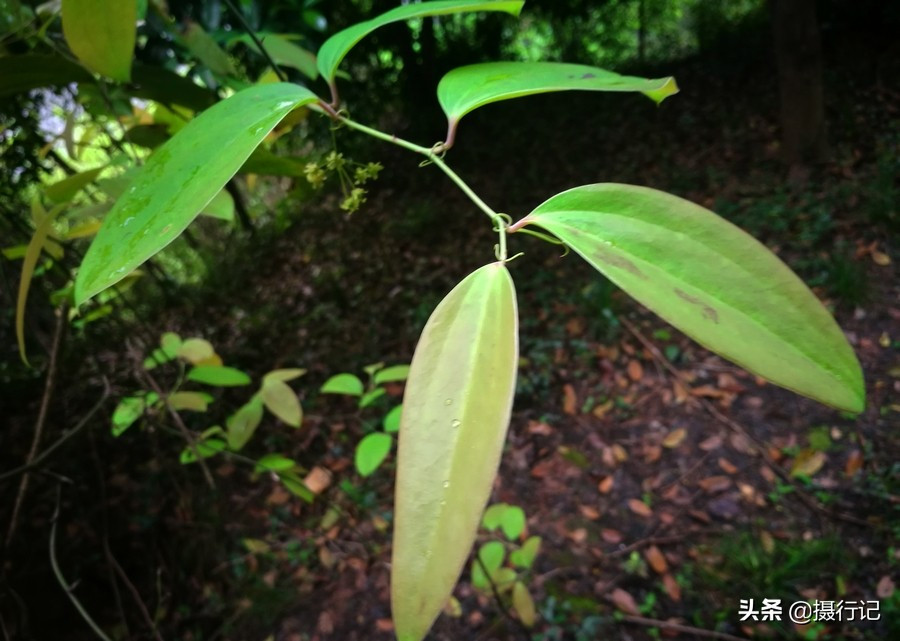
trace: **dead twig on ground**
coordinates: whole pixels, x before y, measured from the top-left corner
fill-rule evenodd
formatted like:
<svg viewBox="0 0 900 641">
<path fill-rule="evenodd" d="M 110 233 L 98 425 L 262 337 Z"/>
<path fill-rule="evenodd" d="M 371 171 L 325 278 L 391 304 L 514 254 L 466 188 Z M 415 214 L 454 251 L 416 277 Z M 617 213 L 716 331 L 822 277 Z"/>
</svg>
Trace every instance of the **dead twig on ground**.
<svg viewBox="0 0 900 641">
<path fill-rule="evenodd" d="M 740 637 L 729 634 L 668 621 L 653 619 L 640 616 L 624 614 L 622 619 L 629 623 L 650 627 L 656 627 L 707 638 L 718 639 L 724 641 L 747 641 L 745 637 Z"/>
</svg>

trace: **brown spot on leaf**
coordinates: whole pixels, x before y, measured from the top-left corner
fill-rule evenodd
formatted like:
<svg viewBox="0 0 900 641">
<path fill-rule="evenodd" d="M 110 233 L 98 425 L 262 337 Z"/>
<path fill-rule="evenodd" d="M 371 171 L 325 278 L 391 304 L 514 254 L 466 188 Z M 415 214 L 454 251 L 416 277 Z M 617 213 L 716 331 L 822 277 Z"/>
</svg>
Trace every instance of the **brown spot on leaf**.
<svg viewBox="0 0 900 641">
<path fill-rule="evenodd" d="M 589 79 L 596 78 L 596 75 L 592 73 L 584 73 L 581 77 L 581 79 Z"/>
<path fill-rule="evenodd" d="M 692 296 L 677 288 L 672 291 L 679 297 L 689 303 L 700 306 L 704 317 L 718 324 L 719 322 L 718 312 L 712 307 L 702 302 L 699 298 Z"/>
</svg>

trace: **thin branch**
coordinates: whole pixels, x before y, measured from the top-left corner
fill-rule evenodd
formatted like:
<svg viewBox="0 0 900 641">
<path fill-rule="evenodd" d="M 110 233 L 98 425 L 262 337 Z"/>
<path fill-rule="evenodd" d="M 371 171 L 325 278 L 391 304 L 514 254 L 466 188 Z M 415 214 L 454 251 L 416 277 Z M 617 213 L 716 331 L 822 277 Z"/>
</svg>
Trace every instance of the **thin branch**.
<svg viewBox="0 0 900 641">
<path fill-rule="evenodd" d="M 210 470 L 196 445 L 196 440 L 191 434 L 178 412 L 174 410 L 167 401 L 167 396 L 152 376 L 145 371 L 144 374 L 145 379 L 153 390 L 165 404 L 166 408 L 182 435 L 185 439 L 188 447 L 195 456 L 197 461 L 201 468 L 208 485 L 211 489 L 216 490 L 216 485 L 214 479 Z"/>
<path fill-rule="evenodd" d="M 85 427 L 102 407 L 110 395 L 110 386 L 107 379 L 103 376 L 104 386 L 104 391 L 100 398 L 86 415 L 70 430 L 64 433 L 62 437 L 38 455 L 30 462 L 23 465 L 17 468 L 0 473 L 0 481 L 5 479 L 33 469 L 41 465 L 51 454 Z"/>
<path fill-rule="evenodd" d="M 163 640 L 139 592 L 124 571 L 109 549 L 107 544 L 105 549 L 108 560 L 113 567 L 116 573 L 128 589 L 134 599 L 146 622 L 153 634 L 156 641 L 163 641 Z"/>
<path fill-rule="evenodd" d="M 61 487 L 58 487 L 56 504 L 51 523 L 49 551 L 51 566 L 54 574 L 58 582 L 72 602 L 74 606 L 85 621 L 102 641 L 112 641 L 92 618 L 74 594 L 72 588 L 68 583 L 62 573 L 57 561 L 55 548 L 56 546 L 56 535 L 58 520 L 60 512 L 61 494 Z"/>
<path fill-rule="evenodd" d="M 662 620 L 653 619 L 640 616 L 626 614 L 622 617 L 624 621 L 634 624 L 649 627 L 656 627 L 686 634 L 726 641 L 749 641 L 745 638 L 736 636 L 729 634 Z"/>
<path fill-rule="evenodd" d="M 55 384 L 58 358 L 67 324 L 67 303 L 63 303 L 56 312 L 58 316 L 51 349 L 45 385 L 35 426 L 31 446 L 26 461 L 26 465 L 31 464 L 36 457 L 45 426 L 47 415 Z M 19 513 L 24 502 L 29 482 L 29 475 L 26 471 L 21 480 L 10 519 L 4 546 L 9 546 L 15 534 L 17 527 Z"/>
<path fill-rule="evenodd" d="M 239 8 L 235 6 L 232 0 L 224 0 L 231 11 L 239 21 L 247 33 L 251 38 L 263 56 L 275 72 L 281 82 L 287 82 L 287 77 L 275 62 L 268 52 L 263 44 L 247 21 L 243 13 Z"/>
</svg>

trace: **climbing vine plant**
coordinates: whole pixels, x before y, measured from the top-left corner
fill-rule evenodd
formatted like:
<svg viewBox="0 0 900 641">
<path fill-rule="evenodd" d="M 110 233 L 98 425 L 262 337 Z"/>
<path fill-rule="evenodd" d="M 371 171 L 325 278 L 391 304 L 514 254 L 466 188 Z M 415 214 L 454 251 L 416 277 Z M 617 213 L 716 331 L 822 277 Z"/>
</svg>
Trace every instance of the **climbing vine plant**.
<svg viewBox="0 0 900 641">
<path fill-rule="evenodd" d="M 834 320 L 801 280 L 761 243 L 707 209 L 662 191 L 625 184 L 605 183 L 580 186 L 550 197 L 516 222 L 487 205 L 448 165 L 445 154 L 456 144 L 459 122 L 470 111 L 494 102 L 539 93 L 573 90 L 639 92 L 658 103 L 678 91 L 673 78 L 652 79 L 624 76 L 591 66 L 557 63 L 492 62 L 453 69 L 440 82 L 436 93 L 449 123 L 445 140 L 433 146 L 421 146 L 354 121 L 342 110 L 336 79 L 340 63 L 357 42 L 386 23 L 469 11 L 499 11 L 518 16 L 524 0 L 443 0 L 403 5 L 331 36 L 317 53 L 316 70 L 330 87 L 330 99 L 322 98 L 304 86 L 283 82 L 252 85 L 200 113 L 148 158 L 105 219 L 82 262 L 73 288 L 76 307 L 118 283 L 180 235 L 213 199 L 281 120 L 304 106 L 340 124 L 419 154 L 447 175 L 487 217 L 497 235 L 492 261 L 465 277 L 434 310 L 421 335 L 410 367 L 399 431 L 391 594 L 396 634 L 401 641 L 422 640 L 449 597 L 470 552 L 496 475 L 512 408 L 518 358 L 518 323 L 515 290 L 508 266 L 510 236 L 526 234 L 565 245 L 646 307 L 714 352 L 779 385 L 836 408 L 858 413 L 865 406 L 861 366 Z M 120 55 L 102 47 L 71 46 L 84 65 L 113 79 L 129 77 Z M 67 37 L 83 42 L 86 25 L 88 0 L 65 0 L 62 8 Z M 105 23 L 90 31 L 108 33 L 120 27 L 105 22 L 134 21 L 133 12 L 122 10 L 121 15 L 103 14 Z"/>
</svg>

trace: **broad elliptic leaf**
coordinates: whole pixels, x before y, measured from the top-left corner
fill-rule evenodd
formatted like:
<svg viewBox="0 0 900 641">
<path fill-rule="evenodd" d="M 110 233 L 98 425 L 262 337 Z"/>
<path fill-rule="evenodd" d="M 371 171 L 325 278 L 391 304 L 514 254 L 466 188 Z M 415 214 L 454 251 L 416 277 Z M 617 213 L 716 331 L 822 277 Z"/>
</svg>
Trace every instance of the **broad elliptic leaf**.
<svg viewBox="0 0 900 641">
<path fill-rule="evenodd" d="M 205 393 L 189 391 L 179 391 L 170 395 L 167 399 L 167 403 L 172 409 L 179 410 L 185 410 L 201 412 L 205 412 L 212 401 L 212 397 Z"/>
<path fill-rule="evenodd" d="M 267 471 L 274 472 L 285 472 L 296 468 L 296 462 L 280 454 L 272 453 L 264 456 L 257 461 L 254 472 L 259 473 Z"/>
<path fill-rule="evenodd" d="M 510 553 L 510 561 L 513 565 L 526 570 L 531 568 L 540 549 L 542 538 L 537 536 L 532 536 L 523 544 L 521 548 Z"/>
<path fill-rule="evenodd" d="M 535 623 L 536 619 L 536 610 L 534 602 L 530 593 L 525 585 L 520 581 L 516 581 L 513 587 L 512 596 L 513 607 L 523 624 L 528 627 L 532 627 Z"/>
<path fill-rule="evenodd" d="M 505 265 L 499 262 L 480 268 L 468 276 L 447 295 L 428 320 L 416 348 L 406 386 L 399 436 L 391 585 L 393 618 L 399 641 L 421 641 L 447 601 L 469 554 L 497 471 L 511 411 L 518 358 L 517 316 L 514 286 Z"/>
<path fill-rule="evenodd" d="M 252 381 L 246 373 L 234 368 L 223 366 L 196 366 L 189 371 L 186 378 L 192 381 L 220 387 L 227 387 L 248 385 Z"/>
<path fill-rule="evenodd" d="M 82 63 L 95 72 L 121 82 L 129 81 L 136 38 L 137 20 L 137 0 L 62 0 L 62 23 L 64 36 L 69 47 Z"/>
<path fill-rule="evenodd" d="M 263 414 L 263 402 L 257 394 L 250 401 L 240 408 L 226 420 L 228 446 L 231 450 L 238 451 L 249 441 L 261 421 Z"/>
<path fill-rule="evenodd" d="M 276 64 L 296 69 L 311 79 L 315 80 L 319 73 L 316 64 L 316 55 L 309 51 L 293 43 L 287 36 L 271 33 L 259 33 L 257 35 L 263 43 L 264 47 Z M 251 41 L 247 44 L 255 51 L 255 46 Z"/>
<path fill-rule="evenodd" d="M 779 385 L 837 408 L 859 413 L 865 406 L 861 367 L 841 330 L 817 298 L 783 262 L 750 235 L 706 209 L 681 198 L 649 188 L 609 183 L 577 187 L 550 198 L 510 229 L 533 223 L 550 231 L 631 296 L 707 348 Z"/>
<path fill-rule="evenodd" d="M 522 8 L 525 0 L 437 0 L 417 3 L 411 3 L 396 7 L 370 20 L 353 25 L 333 35 L 322 45 L 317 54 L 317 67 L 328 84 L 333 84 L 338 67 L 345 56 L 361 39 L 378 28 L 394 22 L 431 16 L 445 15 L 464 12 L 501 11 L 517 16 Z"/>
<path fill-rule="evenodd" d="M 390 451 L 394 439 L 388 434 L 381 432 L 374 432 L 364 437 L 359 443 L 356 449 L 355 456 L 355 467 L 360 475 L 366 477 L 373 473 L 382 463 Z"/>
<path fill-rule="evenodd" d="M 208 439 L 196 442 L 193 448 L 187 446 L 181 453 L 179 459 L 180 463 L 185 464 L 196 462 L 198 458 L 205 459 L 211 457 L 225 449 L 226 445 L 225 441 L 218 438 L 206 438 Z"/>
<path fill-rule="evenodd" d="M 190 223 L 238 170 L 251 153 L 285 115 L 298 106 L 314 102 L 318 99 L 306 88 L 287 83 L 275 83 L 248 88 L 206 110 L 191 121 L 152 155 L 110 212 L 88 251 L 76 277 L 75 302 L 79 304 L 114 284 L 174 240 Z"/>
<path fill-rule="evenodd" d="M 392 433 L 398 432 L 399 430 L 402 413 L 402 404 L 391 409 L 383 419 L 383 424 L 385 432 Z"/>
<path fill-rule="evenodd" d="M 390 382 L 401 382 L 407 379 L 409 371 L 409 365 L 395 365 L 380 370 L 375 373 L 373 379 L 375 384 L 379 385 Z"/>
<path fill-rule="evenodd" d="M 498 503 L 490 506 L 486 509 L 482 518 L 481 526 L 490 531 L 493 531 L 500 527 L 504 513 L 510 506 L 505 503 Z"/>
<path fill-rule="evenodd" d="M 526 522 L 525 515 L 521 507 L 510 504 L 502 514 L 500 526 L 507 538 L 512 541 L 518 539 L 524 531 Z"/>
<path fill-rule="evenodd" d="M 284 382 L 275 378 L 269 377 L 264 379 L 261 391 L 261 397 L 267 409 L 284 422 L 293 427 L 300 427 L 302 420 L 302 408 L 295 392 Z"/>
<path fill-rule="evenodd" d="M 125 397 L 119 402 L 114 411 L 112 417 L 112 434 L 117 437 L 130 427 L 143 413 L 145 408 L 145 397 Z"/>
<path fill-rule="evenodd" d="M 447 144 L 451 144 L 459 120 L 466 114 L 479 107 L 495 102 L 534 94 L 575 90 L 631 92 L 641 92 L 658 103 L 679 90 L 672 77 L 653 79 L 625 76 L 600 68 L 575 64 L 548 62 L 492 62 L 461 67 L 451 70 L 440 81 L 437 92 L 439 101 L 448 119 L 449 124 Z"/>
<path fill-rule="evenodd" d="M 324 383 L 320 390 L 321 393 L 341 394 L 345 395 L 360 396 L 363 394 L 364 386 L 361 380 L 355 375 L 348 373 L 343 373 L 332 376 Z"/>
<path fill-rule="evenodd" d="M 264 380 L 273 379 L 285 382 L 293 380 L 302 376 L 306 373 L 306 370 L 301 368 L 287 368 L 283 369 L 277 369 L 271 371 L 264 375 Z"/>
<path fill-rule="evenodd" d="M 498 541 L 491 541 L 481 546 L 477 554 L 477 558 L 473 558 L 471 575 L 473 586 L 480 589 L 489 589 L 493 580 L 497 572 L 501 568 L 505 555 L 505 549 L 502 543 Z"/>
<path fill-rule="evenodd" d="M 176 355 L 195 365 L 213 356 L 215 353 L 213 346 L 207 340 L 200 338 L 188 338 L 181 343 Z"/>
</svg>

